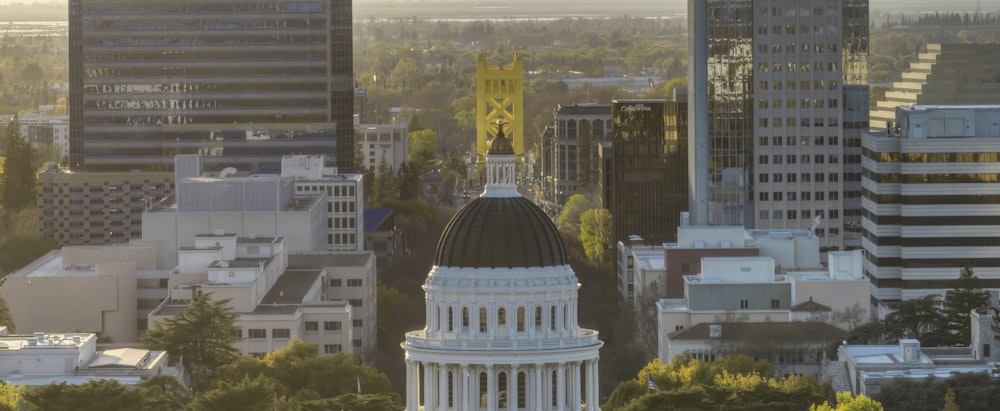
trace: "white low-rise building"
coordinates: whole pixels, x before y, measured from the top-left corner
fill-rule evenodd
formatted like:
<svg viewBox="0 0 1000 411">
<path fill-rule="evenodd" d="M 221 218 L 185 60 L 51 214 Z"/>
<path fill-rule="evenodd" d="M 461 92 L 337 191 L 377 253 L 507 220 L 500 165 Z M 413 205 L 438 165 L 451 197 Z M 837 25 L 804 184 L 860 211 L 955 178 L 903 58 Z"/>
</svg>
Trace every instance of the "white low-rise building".
<svg viewBox="0 0 1000 411">
<path fill-rule="evenodd" d="M 669 334 L 702 323 L 739 322 L 790 322 L 806 320 L 816 321 L 828 318 L 831 311 L 844 311 L 857 308 L 861 319 L 869 318 L 869 284 L 862 272 L 862 254 L 860 250 L 829 253 L 829 268 L 825 270 L 795 271 L 778 275 L 774 258 L 768 257 L 706 257 L 701 260 L 702 273 L 684 277 L 684 299 L 662 299 L 657 302 L 659 337 L 659 357 L 666 362 L 681 352 L 670 349 Z M 845 328 L 847 324 L 834 324 Z"/>
<path fill-rule="evenodd" d="M 92 333 L 54 333 L 36 332 L 30 335 L 6 335 L 6 326 L 0 330 L 0 380 L 7 384 L 34 386 L 62 382 L 81 384 L 93 380 L 114 380 L 132 387 L 147 378 L 158 375 L 168 375 L 176 377 L 184 384 L 180 368 L 168 366 L 168 356 L 166 352 L 134 348 L 111 349 L 102 351 L 97 350 L 97 336 Z"/>
</svg>

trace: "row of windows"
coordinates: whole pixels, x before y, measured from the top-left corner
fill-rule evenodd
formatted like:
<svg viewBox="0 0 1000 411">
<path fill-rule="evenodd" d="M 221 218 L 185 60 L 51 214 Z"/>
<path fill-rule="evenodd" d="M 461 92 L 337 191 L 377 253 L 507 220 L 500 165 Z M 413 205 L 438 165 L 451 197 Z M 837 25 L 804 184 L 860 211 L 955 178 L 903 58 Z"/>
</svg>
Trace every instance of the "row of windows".
<svg viewBox="0 0 1000 411">
<path fill-rule="evenodd" d="M 836 99 L 769 99 L 763 98 L 758 100 L 757 108 L 762 109 L 767 109 L 771 108 L 775 109 L 816 108 L 824 108 L 828 105 L 831 108 L 836 108 L 840 101 Z M 830 122 L 835 123 L 830 126 L 839 124 L 839 118 L 830 118 Z M 761 81 L 762 85 L 766 91 L 767 81 Z M 789 89 L 794 90 L 795 87 L 791 86 L 795 82 L 789 82 Z M 804 86 L 809 82 L 802 81 Z M 804 89 L 808 89 L 806 86 Z"/>
<path fill-rule="evenodd" d="M 247 330 L 247 336 L 251 339 L 267 339 L 267 329 L 262 329 L 252 328 Z M 290 329 L 284 328 L 280 329 L 276 328 L 271 330 L 272 339 L 287 339 L 291 337 Z M 237 338 L 243 338 L 243 329 L 239 328 L 235 328 L 230 331 L 232 335 Z"/>
<path fill-rule="evenodd" d="M 328 229 L 355 228 L 355 219 L 350 217 L 329 217 L 328 220 Z"/>
<path fill-rule="evenodd" d="M 766 155 L 758 155 L 758 164 L 767 164 L 772 163 L 776 165 L 779 165 L 783 163 L 792 164 L 796 164 L 800 159 L 802 164 L 808 164 L 812 163 L 817 164 L 823 164 L 825 163 L 836 164 L 840 162 L 840 154 L 831 154 L 827 155 L 819 154 L 812 155 L 806 154 L 797 155 L 793 154 L 783 155 L 779 154 L 775 154 L 770 156 Z"/>
<path fill-rule="evenodd" d="M 794 43 L 787 43 L 783 45 L 779 43 L 769 44 L 771 43 L 758 43 L 757 48 L 758 52 L 762 54 L 772 53 L 774 54 L 783 53 L 798 53 L 800 47 Z M 831 43 L 826 45 L 826 52 L 830 52 L 835 53 L 840 47 L 836 44 Z M 772 71 L 781 71 L 782 65 L 776 65 L 776 68 Z M 837 86 L 835 82 L 830 89 L 836 89 Z M 818 49 L 823 45 L 816 45 L 813 50 Z M 808 44 L 804 44 L 803 48 L 808 47 Z M 795 66 L 789 63 L 789 67 L 795 67 Z M 822 68 L 815 70 L 816 71 L 822 71 Z M 795 71 L 793 68 L 788 71 Z"/>
<path fill-rule="evenodd" d="M 771 182 L 776 183 L 780 183 L 784 182 L 793 183 L 797 182 L 798 178 L 796 173 L 774 173 L 772 174 L 762 173 L 758 175 L 758 181 L 761 183 L 767 183 Z M 815 182 L 819 183 L 828 181 L 831 182 L 839 182 L 840 178 L 838 173 L 801 173 L 802 182 Z"/>
<path fill-rule="evenodd" d="M 762 191 L 758 193 L 758 201 L 812 201 L 814 196 L 816 201 L 826 201 L 827 199 L 826 192 L 820 191 L 813 192 L 809 191 L 793 192 L 795 191 L 783 192 L 772 192 Z M 840 191 L 829 191 L 829 200 L 834 201 L 839 200 L 840 195 Z M 836 218 L 836 215 L 830 215 L 829 218 Z"/>
<path fill-rule="evenodd" d="M 797 120 L 792 117 L 785 118 L 779 117 L 773 118 L 758 118 L 758 126 L 762 128 L 770 127 L 775 128 L 788 127 L 786 128 L 799 127 L 836 127 L 840 121 L 833 117 L 831 124 L 827 124 L 824 117 L 814 117 L 816 118 L 802 117 Z"/>
<path fill-rule="evenodd" d="M 790 7 L 786 8 L 780 7 L 760 7 L 758 10 L 758 16 L 789 17 L 796 17 L 823 16 L 835 17 L 839 15 L 838 9 L 834 7 L 816 7 L 812 8 L 808 7 Z"/>
<path fill-rule="evenodd" d="M 461 324 L 457 323 L 458 319 L 455 307 L 447 307 L 445 324 L 435 324 L 440 331 L 455 332 L 460 325 L 461 330 L 468 330 L 470 326 L 470 311 L 468 307 L 461 307 Z M 546 311 L 548 315 L 547 322 L 547 328 L 551 331 L 557 330 L 557 306 L 553 305 L 544 310 L 542 306 L 535 306 L 532 318 L 535 330 L 540 331 L 545 327 Z M 529 321 L 525 307 L 517 307 L 516 312 L 516 332 L 525 332 Z M 478 311 L 478 332 L 483 333 L 488 332 L 490 320 L 488 310 L 484 307 L 480 307 Z M 496 326 L 502 328 L 508 325 L 506 308 L 500 307 L 496 313 Z M 562 305 L 562 328 L 569 328 L 568 305 Z M 441 321 L 441 307 L 436 307 L 436 315 L 435 319 Z"/>
<path fill-rule="evenodd" d="M 355 197 L 355 186 L 351 185 L 297 185 L 296 188 L 299 192 L 325 192 L 328 197 Z"/>
<path fill-rule="evenodd" d="M 776 146 L 789 145 L 787 146 L 806 145 L 812 145 L 819 146 L 828 145 L 835 146 L 839 144 L 839 136 L 833 136 L 826 137 L 822 136 L 802 136 L 801 138 L 794 136 L 774 136 L 772 137 L 758 137 L 758 145 L 763 146 L 768 146 L 770 141 L 771 145 Z M 848 139 L 844 140 L 848 143 L 847 147 L 852 147 L 853 140 L 857 140 L 856 143 L 860 146 L 860 139 Z"/>
</svg>

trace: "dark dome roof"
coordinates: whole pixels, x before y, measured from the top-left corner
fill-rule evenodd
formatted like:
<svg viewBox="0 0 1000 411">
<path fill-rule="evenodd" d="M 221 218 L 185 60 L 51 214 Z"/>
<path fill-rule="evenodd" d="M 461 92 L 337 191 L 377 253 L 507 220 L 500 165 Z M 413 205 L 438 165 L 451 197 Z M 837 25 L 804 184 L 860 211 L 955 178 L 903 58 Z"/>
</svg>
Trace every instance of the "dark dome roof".
<svg viewBox="0 0 1000 411">
<path fill-rule="evenodd" d="M 510 155 L 515 154 L 513 146 L 510 140 L 505 137 L 501 127 L 496 136 L 492 139 L 491 139 L 487 148 L 487 154 Z"/>
<path fill-rule="evenodd" d="M 435 265 L 455 267 L 526 267 L 557 266 L 567 264 L 565 250 L 557 229 L 548 216 L 532 202 L 522 197 L 484 197 L 473 200 L 452 218 L 438 243 Z"/>
</svg>

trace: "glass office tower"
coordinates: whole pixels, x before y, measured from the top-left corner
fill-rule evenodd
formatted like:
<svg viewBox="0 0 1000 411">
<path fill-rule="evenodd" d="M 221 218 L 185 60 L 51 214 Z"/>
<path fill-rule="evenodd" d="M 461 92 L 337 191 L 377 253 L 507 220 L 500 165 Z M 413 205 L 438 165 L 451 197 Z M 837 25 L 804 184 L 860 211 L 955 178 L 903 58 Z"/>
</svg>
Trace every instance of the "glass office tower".
<svg viewBox="0 0 1000 411">
<path fill-rule="evenodd" d="M 353 170 L 353 146 L 352 13 L 350 0 L 322 0 L 274 1 L 218 0 L 210 2 L 192 2 L 133 0 L 69 0 L 70 55 L 70 162 L 73 169 L 103 171 L 142 169 L 171 169 L 175 154 L 202 154 L 207 169 L 230 165 L 249 170 L 279 169 L 282 154 L 325 154 L 334 159 L 342 172 Z"/>
<path fill-rule="evenodd" d="M 690 166 L 691 217 L 694 225 L 739 225 L 761 229 L 813 229 L 825 250 L 859 247 L 860 199 L 860 130 L 867 129 L 868 61 L 868 0 L 689 0 L 689 36 Z"/>
</svg>

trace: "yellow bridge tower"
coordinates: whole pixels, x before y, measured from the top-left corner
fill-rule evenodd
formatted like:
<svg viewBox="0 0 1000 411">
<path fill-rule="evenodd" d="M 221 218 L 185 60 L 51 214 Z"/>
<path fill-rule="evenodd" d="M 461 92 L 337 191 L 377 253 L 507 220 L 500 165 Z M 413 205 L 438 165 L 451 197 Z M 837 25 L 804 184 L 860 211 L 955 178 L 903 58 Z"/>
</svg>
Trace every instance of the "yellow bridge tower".
<svg viewBox="0 0 1000 411">
<path fill-rule="evenodd" d="M 515 53 L 511 64 L 504 66 L 491 66 L 487 65 L 485 53 L 478 56 L 476 79 L 477 111 L 477 152 L 480 162 L 484 161 L 489 141 L 497 134 L 497 120 L 501 120 L 506 127 L 506 137 L 511 140 L 516 158 L 522 160 L 524 152 L 524 142 L 523 83 L 525 76 L 523 63 L 519 54 Z"/>
</svg>

